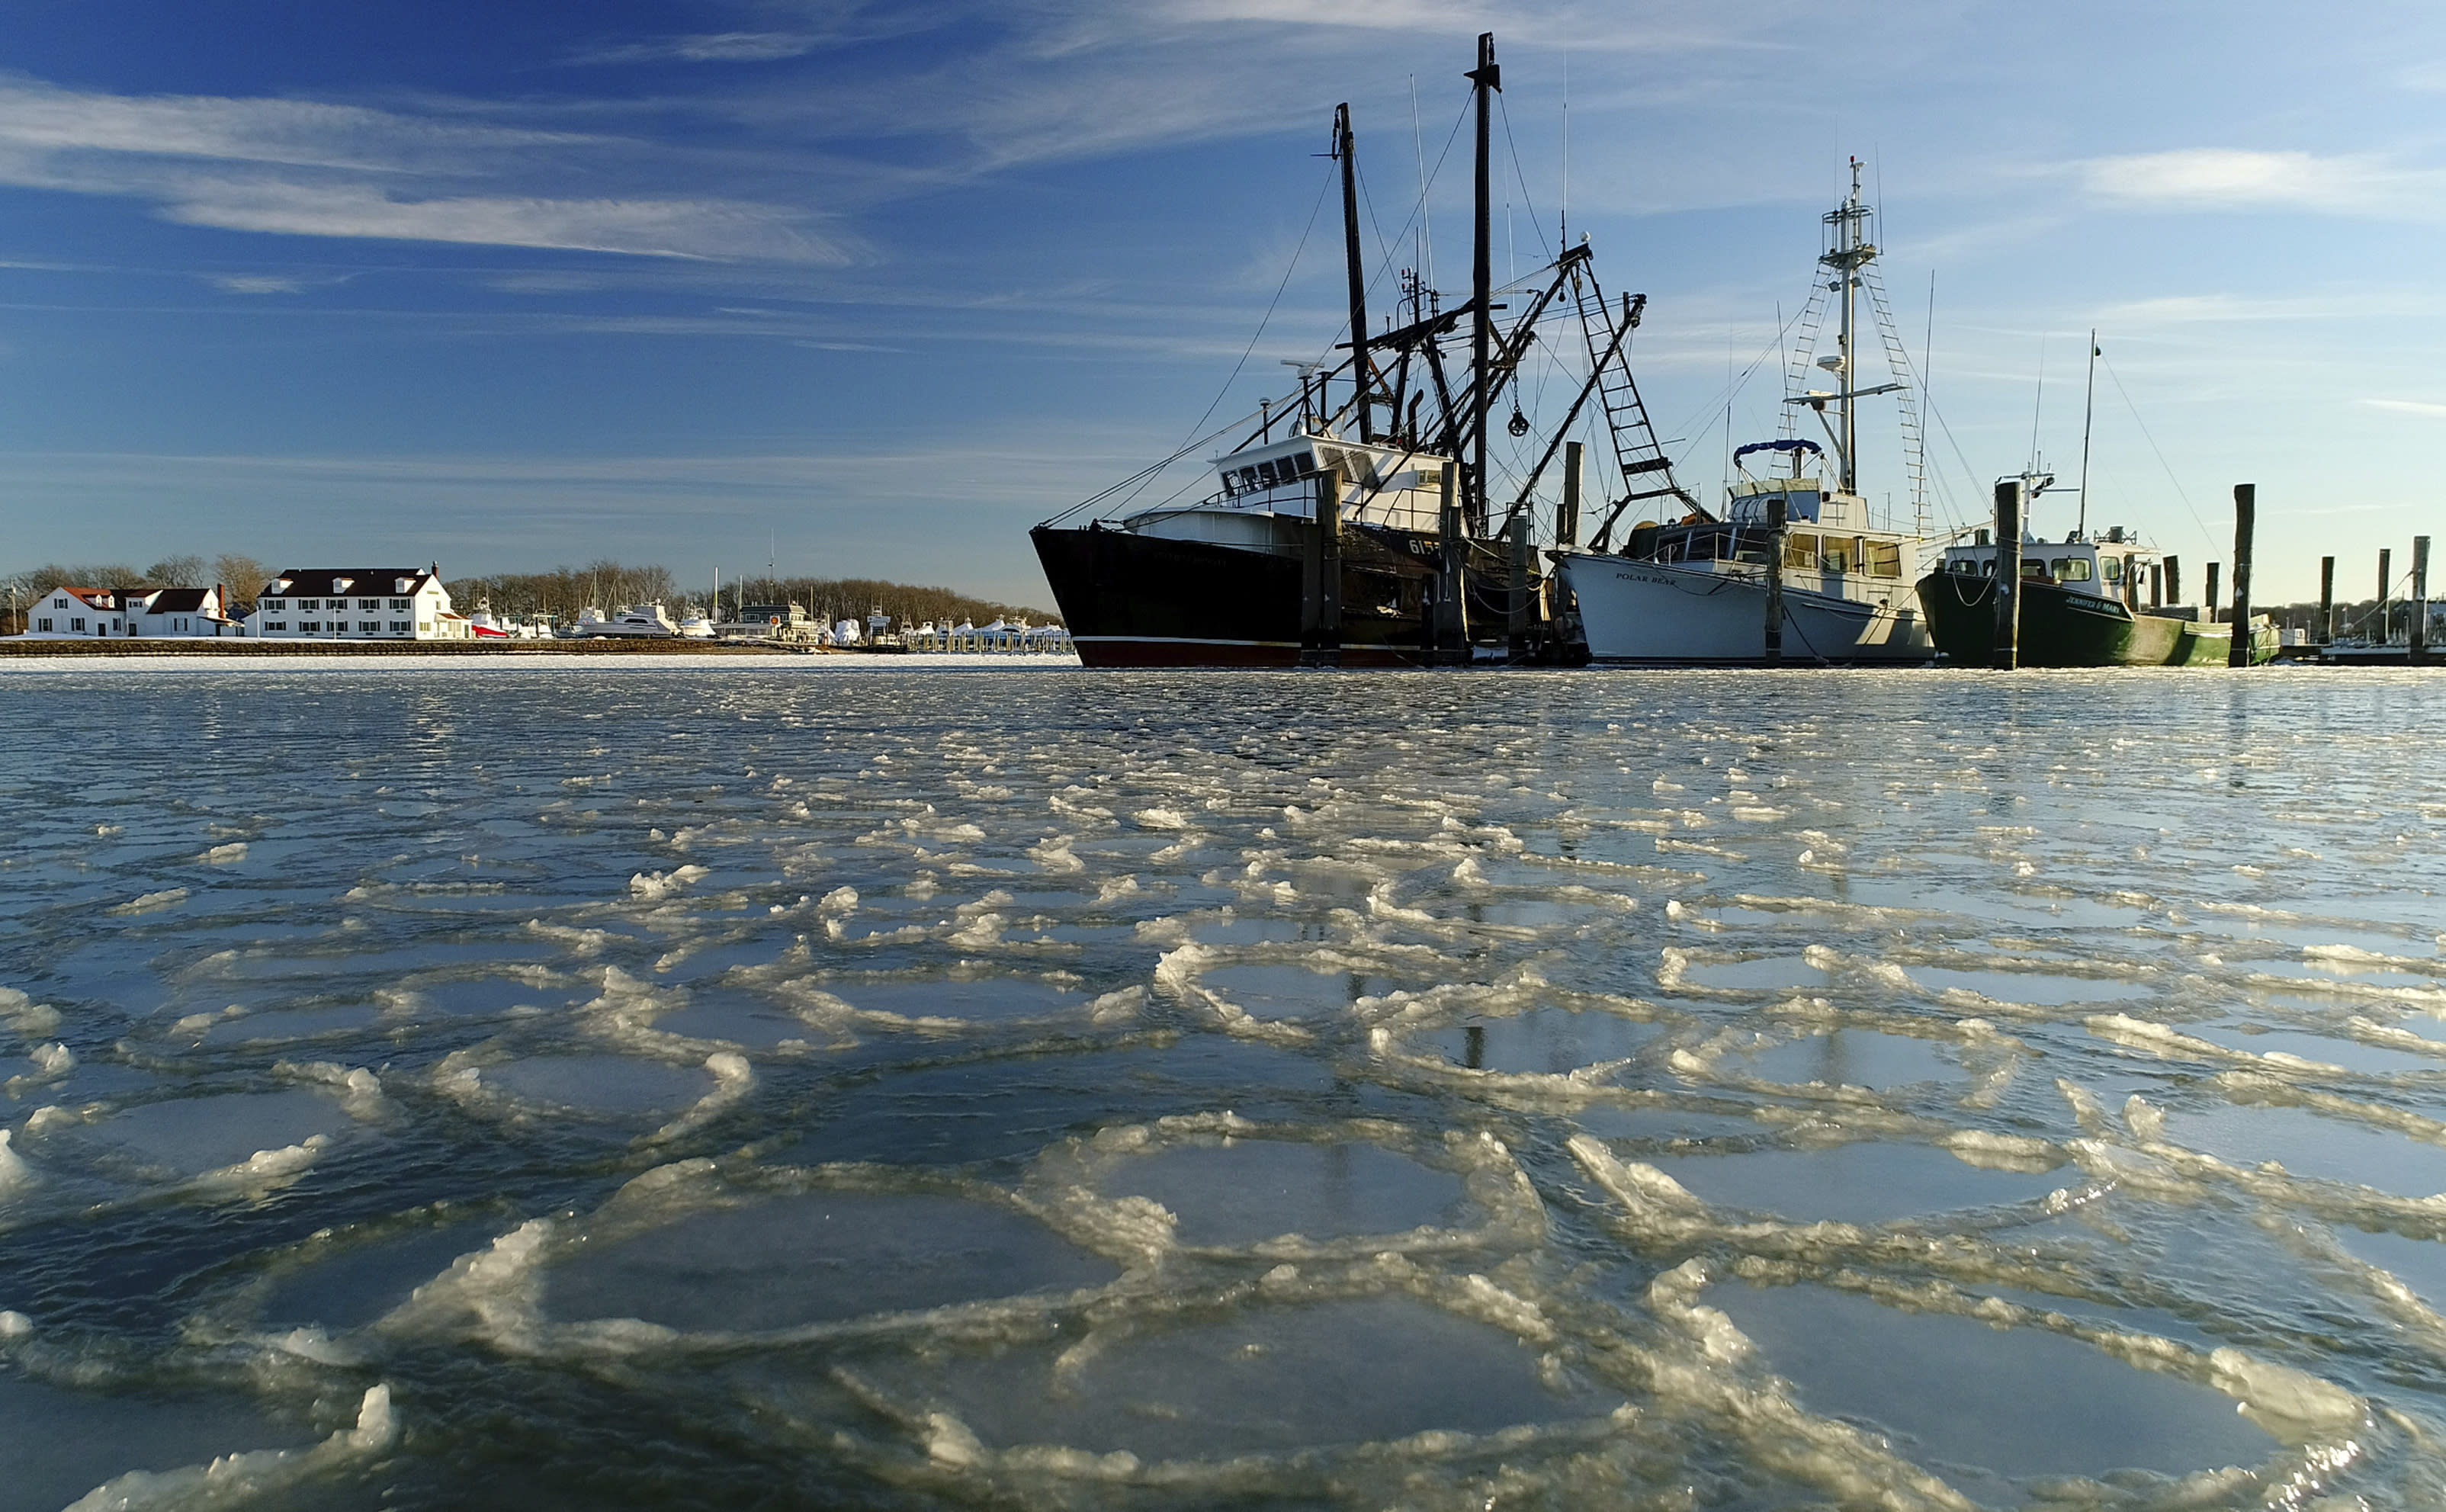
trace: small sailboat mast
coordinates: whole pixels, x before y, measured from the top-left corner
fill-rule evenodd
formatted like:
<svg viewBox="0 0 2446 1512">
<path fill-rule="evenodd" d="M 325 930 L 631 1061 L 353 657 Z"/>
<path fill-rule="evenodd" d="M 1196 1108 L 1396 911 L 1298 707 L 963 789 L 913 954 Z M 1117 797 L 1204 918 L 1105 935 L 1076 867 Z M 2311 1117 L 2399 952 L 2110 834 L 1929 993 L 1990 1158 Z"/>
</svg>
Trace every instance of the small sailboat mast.
<svg viewBox="0 0 2446 1512">
<path fill-rule="evenodd" d="M 2095 372 L 2099 350 L 2094 327 L 2089 333 L 2089 355 L 2085 392 L 2083 440 L 2079 485 L 2077 535 L 2086 538 L 2086 488 L 2089 466 L 2091 434 L 2094 412 Z"/>
</svg>

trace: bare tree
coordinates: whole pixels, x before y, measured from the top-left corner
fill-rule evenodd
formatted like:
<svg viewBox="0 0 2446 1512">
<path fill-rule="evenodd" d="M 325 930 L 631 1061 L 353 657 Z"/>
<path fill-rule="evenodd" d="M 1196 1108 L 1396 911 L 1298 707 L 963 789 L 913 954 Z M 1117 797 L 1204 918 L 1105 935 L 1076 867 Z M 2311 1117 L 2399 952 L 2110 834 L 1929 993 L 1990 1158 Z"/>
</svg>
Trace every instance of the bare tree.
<svg viewBox="0 0 2446 1512">
<path fill-rule="evenodd" d="M 202 557 L 193 554 L 180 554 L 165 558 L 145 570 L 143 576 L 146 583 L 156 587 L 190 587 L 202 586 L 207 565 Z"/>
<path fill-rule="evenodd" d="M 271 572 L 256 559 L 244 555 L 224 553 L 216 558 L 213 565 L 214 580 L 223 587 L 228 596 L 222 613 L 236 618 L 251 612 L 261 590 L 271 578 Z"/>
</svg>

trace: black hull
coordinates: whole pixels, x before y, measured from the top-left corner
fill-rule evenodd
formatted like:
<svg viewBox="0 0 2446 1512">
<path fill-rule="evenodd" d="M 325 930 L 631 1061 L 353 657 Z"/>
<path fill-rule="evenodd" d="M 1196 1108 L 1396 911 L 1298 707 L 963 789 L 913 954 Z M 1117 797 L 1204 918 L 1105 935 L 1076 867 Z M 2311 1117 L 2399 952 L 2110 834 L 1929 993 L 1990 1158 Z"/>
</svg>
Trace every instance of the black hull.
<svg viewBox="0 0 2446 1512">
<path fill-rule="evenodd" d="M 1289 667 L 1302 664 L 1306 521 L 1276 520 L 1277 540 L 1270 549 L 1146 536 L 1096 524 L 1075 528 L 1041 526 L 1030 533 L 1045 575 L 1083 664 L 1093 668 L 1210 667 Z M 1346 667 L 1405 667 L 1434 663 L 1428 618 L 1434 593 L 1434 539 L 1364 527 L 1345 534 L 1342 579 L 1343 622 L 1336 662 Z M 1494 606 L 1472 603 L 1473 618 L 1492 614 Z"/>
</svg>

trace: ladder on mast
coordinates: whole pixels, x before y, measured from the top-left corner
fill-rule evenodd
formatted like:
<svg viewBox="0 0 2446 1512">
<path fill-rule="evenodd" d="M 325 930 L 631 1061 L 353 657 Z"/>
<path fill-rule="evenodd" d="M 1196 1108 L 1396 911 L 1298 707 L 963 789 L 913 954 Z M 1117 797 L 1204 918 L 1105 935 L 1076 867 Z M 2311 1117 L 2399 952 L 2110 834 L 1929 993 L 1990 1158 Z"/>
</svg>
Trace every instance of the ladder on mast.
<svg viewBox="0 0 2446 1512">
<path fill-rule="evenodd" d="M 1628 361 L 1628 331 L 1638 324 L 1646 296 L 1624 295 L 1620 326 L 1615 325 L 1594 274 L 1575 266 L 1571 279 L 1592 369 L 1592 390 L 1603 411 L 1623 490 L 1610 508 L 1594 540 L 1595 549 L 1604 549 L 1621 514 L 1633 502 L 1672 496 L 1696 512 L 1702 506 L 1673 479 L 1671 461 L 1663 452 Z M 1641 488 L 1640 480 L 1661 474 L 1662 487 Z"/>
<path fill-rule="evenodd" d="M 1907 351 L 1898 335 L 1886 294 L 1872 261 L 1861 266 L 1862 280 L 1870 293 L 1875 321 L 1883 341 L 1890 375 L 1900 387 L 1896 389 L 1897 416 L 1912 509 L 1914 536 L 1927 537 L 1930 527 L 1926 490 L 1925 446 L 1915 377 Z"/>
</svg>

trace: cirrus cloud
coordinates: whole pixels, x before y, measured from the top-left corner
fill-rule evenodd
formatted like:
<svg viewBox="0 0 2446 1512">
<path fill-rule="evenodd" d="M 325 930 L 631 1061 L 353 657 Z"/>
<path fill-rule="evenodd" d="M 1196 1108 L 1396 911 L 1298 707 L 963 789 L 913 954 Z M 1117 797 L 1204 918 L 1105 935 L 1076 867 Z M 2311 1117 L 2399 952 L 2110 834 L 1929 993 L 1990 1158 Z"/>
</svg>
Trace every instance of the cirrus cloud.
<svg viewBox="0 0 2446 1512">
<path fill-rule="evenodd" d="M 2172 209 L 2291 209 L 2319 213 L 2421 219 L 2437 219 L 2446 201 L 2446 170 L 2400 167 L 2374 155 L 2321 156 L 2307 152 L 2202 148 L 2092 159 L 2076 166 L 2082 183 L 2091 193 L 2108 199 Z"/>
</svg>

